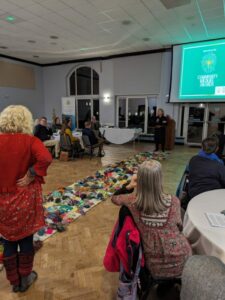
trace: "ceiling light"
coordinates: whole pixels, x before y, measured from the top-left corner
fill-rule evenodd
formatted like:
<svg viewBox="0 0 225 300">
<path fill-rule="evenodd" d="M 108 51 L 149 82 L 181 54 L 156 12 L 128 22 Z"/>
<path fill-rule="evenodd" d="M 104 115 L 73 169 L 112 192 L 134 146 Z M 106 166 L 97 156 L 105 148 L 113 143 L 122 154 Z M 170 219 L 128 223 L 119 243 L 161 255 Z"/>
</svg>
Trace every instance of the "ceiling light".
<svg viewBox="0 0 225 300">
<path fill-rule="evenodd" d="M 15 21 L 15 17 L 10 15 L 9 14 L 6 18 L 6 21 L 10 22 L 14 22 Z"/>
<path fill-rule="evenodd" d="M 53 35 L 51 35 L 50 38 L 53 39 L 58 39 L 60 37 Z"/>
<path fill-rule="evenodd" d="M 146 42 L 150 41 L 151 39 L 147 37 L 142 39 L 142 40 Z"/>
<path fill-rule="evenodd" d="M 161 3 L 168 9 L 173 9 L 177 7 L 182 6 L 189 4 L 190 4 L 191 0 L 160 0 Z"/>
<path fill-rule="evenodd" d="M 132 22 L 133 21 L 127 20 L 123 20 L 122 23 L 122 25 L 130 25 Z"/>
<path fill-rule="evenodd" d="M 29 40 L 26 42 L 30 43 L 34 43 L 33 44 L 37 42 L 34 40 Z"/>
<path fill-rule="evenodd" d="M 0 19 L 7 22 L 11 24 L 15 24 L 20 23 L 25 21 L 25 20 L 17 16 L 13 15 L 9 15 L 9 13 L 3 13 L 5 14 L 1 14 Z"/>
<path fill-rule="evenodd" d="M 0 46 L 0 49 L 8 49 L 8 47 L 4 46 Z"/>
</svg>

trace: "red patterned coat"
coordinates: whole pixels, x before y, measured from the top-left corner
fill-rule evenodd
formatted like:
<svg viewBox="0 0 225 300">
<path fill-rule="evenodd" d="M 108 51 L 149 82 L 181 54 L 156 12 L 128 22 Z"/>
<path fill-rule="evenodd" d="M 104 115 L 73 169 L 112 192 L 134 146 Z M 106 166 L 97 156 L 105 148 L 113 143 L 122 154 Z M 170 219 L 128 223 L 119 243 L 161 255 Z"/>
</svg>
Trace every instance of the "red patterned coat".
<svg viewBox="0 0 225 300">
<path fill-rule="evenodd" d="M 44 183 L 43 178 L 46 174 L 47 169 L 52 160 L 52 157 L 41 141 L 35 137 L 27 134 L 21 134 L 0 134 L 0 233 L 6 240 L 14 241 L 22 239 L 34 233 L 42 227 L 44 226 L 44 215 L 42 203 L 42 195 L 41 184 Z M 19 179 L 24 177 L 30 167 L 36 173 L 35 180 L 27 186 L 23 187 L 18 187 L 17 182 Z"/>
</svg>

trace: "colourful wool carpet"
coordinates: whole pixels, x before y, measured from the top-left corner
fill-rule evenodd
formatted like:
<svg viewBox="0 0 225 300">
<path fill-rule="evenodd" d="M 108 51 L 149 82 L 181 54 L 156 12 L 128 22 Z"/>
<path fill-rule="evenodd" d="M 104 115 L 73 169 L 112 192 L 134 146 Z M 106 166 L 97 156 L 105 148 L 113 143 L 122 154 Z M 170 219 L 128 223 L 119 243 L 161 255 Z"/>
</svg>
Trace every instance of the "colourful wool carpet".
<svg viewBox="0 0 225 300">
<path fill-rule="evenodd" d="M 142 152 L 130 158 L 107 166 L 97 171 L 94 176 L 90 176 L 84 179 L 78 181 L 70 186 L 64 188 L 60 188 L 44 197 L 44 203 L 46 226 L 40 230 L 35 235 L 34 240 L 38 241 L 43 241 L 57 232 L 64 231 L 66 226 L 95 206 L 109 197 L 118 189 L 129 180 L 139 164 L 146 160 L 154 159 L 158 160 L 162 160 L 166 158 L 166 154 L 162 153 Z"/>
</svg>

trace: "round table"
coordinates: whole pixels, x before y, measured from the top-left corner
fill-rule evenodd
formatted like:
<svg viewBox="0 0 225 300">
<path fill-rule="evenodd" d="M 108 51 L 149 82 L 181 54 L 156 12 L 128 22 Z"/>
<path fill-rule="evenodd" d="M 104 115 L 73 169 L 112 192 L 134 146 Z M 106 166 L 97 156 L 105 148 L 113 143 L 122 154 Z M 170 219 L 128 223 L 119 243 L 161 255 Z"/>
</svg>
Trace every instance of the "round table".
<svg viewBox="0 0 225 300">
<path fill-rule="evenodd" d="M 122 144 L 127 143 L 134 140 L 139 137 L 139 136 L 142 132 L 142 129 L 140 128 L 112 128 L 103 127 L 99 128 L 100 131 L 108 141 L 114 144 Z"/>
<path fill-rule="evenodd" d="M 183 231 L 185 235 L 188 239 L 192 246 L 193 252 L 197 254 L 202 254 L 214 256 L 220 259 L 225 264 L 225 228 L 213 227 L 211 226 L 207 217 L 205 213 L 219 213 L 223 210 L 225 210 L 225 189 L 220 189 L 207 192 L 200 194 L 192 199 L 189 204 L 184 218 L 184 227 Z"/>
</svg>

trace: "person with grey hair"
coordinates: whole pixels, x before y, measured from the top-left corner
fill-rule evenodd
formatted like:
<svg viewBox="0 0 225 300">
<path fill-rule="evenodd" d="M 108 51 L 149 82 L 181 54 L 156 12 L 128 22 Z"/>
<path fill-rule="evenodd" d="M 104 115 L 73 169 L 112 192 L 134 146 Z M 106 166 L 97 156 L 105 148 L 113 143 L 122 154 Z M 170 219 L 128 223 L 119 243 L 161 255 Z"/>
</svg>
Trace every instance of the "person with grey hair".
<svg viewBox="0 0 225 300">
<path fill-rule="evenodd" d="M 191 247 L 182 232 L 182 224 L 180 212 L 180 200 L 174 196 L 168 195 L 163 192 L 162 181 L 162 171 L 161 164 L 155 160 L 150 160 L 142 163 L 138 168 L 137 175 L 133 175 L 131 181 L 126 187 L 127 191 L 134 189 L 133 193 L 125 194 L 113 195 L 112 202 L 118 205 L 124 205 L 128 207 L 139 230 L 141 236 L 144 252 L 146 266 L 151 275 L 155 279 L 169 279 L 180 278 L 182 273 L 185 262 L 192 253 Z"/>
<path fill-rule="evenodd" d="M 189 180 L 188 195 L 190 199 L 204 192 L 212 190 L 225 188 L 225 167 L 222 160 L 216 155 L 218 148 L 218 139 L 214 137 L 203 139 L 202 144 L 202 148 L 196 156 L 192 157 L 189 163 Z"/>
</svg>

